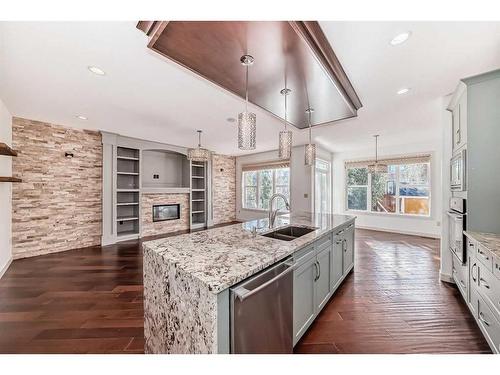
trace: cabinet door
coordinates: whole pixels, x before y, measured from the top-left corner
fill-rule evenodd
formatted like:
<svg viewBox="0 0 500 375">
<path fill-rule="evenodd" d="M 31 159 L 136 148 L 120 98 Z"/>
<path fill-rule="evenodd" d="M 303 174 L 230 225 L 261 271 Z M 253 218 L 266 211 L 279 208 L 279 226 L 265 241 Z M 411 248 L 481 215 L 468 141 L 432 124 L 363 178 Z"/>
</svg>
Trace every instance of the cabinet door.
<svg viewBox="0 0 500 375">
<path fill-rule="evenodd" d="M 352 224 L 344 231 L 344 244 L 343 267 L 343 274 L 347 273 L 350 268 L 354 262 L 354 224 Z"/>
<path fill-rule="evenodd" d="M 330 248 L 326 248 L 318 253 L 317 257 L 318 275 L 315 284 L 315 300 L 316 312 L 320 313 L 319 312 L 324 306 L 327 303 L 330 296 L 330 275 L 331 253 Z"/>
<path fill-rule="evenodd" d="M 315 300 L 314 298 L 315 280 L 318 275 L 316 260 L 314 256 L 297 267 L 294 271 L 293 300 L 293 319 L 294 341 L 294 346 L 312 322 L 315 316 Z"/>
<path fill-rule="evenodd" d="M 330 292 L 333 293 L 338 286 L 338 284 L 343 274 L 343 257 L 344 249 L 343 251 L 344 237 L 341 235 L 337 235 L 333 237 L 333 240 L 331 262 L 330 289 Z"/>
<path fill-rule="evenodd" d="M 459 148 L 461 132 L 460 125 L 460 104 L 458 104 L 452 112 L 452 126 L 453 132 L 452 136 L 453 144 L 452 150 L 454 151 Z"/>
<path fill-rule="evenodd" d="M 459 114 L 458 112 L 459 118 L 458 125 L 459 125 L 457 137 L 457 145 L 459 148 L 467 143 L 467 96 L 465 92 L 461 98 L 459 102 Z"/>
</svg>

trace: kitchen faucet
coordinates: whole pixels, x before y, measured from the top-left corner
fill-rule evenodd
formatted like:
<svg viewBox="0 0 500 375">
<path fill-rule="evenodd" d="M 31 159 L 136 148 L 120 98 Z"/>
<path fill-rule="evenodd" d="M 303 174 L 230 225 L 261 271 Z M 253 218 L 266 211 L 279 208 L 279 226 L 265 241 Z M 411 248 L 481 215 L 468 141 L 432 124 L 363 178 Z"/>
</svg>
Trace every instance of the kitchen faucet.
<svg viewBox="0 0 500 375">
<path fill-rule="evenodd" d="M 275 220 L 277 213 L 279 209 L 277 209 L 273 210 L 273 205 L 275 198 L 281 197 L 284 200 L 285 204 L 287 210 L 290 210 L 290 206 L 287 199 L 283 194 L 279 193 L 274 193 L 271 197 L 269 201 L 269 228 L 273 228 Z"/>
</svg>

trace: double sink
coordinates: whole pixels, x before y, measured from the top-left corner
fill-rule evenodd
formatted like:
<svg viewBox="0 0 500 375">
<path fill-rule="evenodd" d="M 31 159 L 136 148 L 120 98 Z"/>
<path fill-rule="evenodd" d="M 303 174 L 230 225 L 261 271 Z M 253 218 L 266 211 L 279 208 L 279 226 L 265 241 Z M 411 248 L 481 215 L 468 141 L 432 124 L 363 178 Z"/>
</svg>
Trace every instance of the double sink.
<svg viewBox="0 0 500 375">
<path fill-rule="evenodd" d="M 303 236 L 317 229 L 317 228 L 294 226 L 290 225 L 261 235 L 262 236 L 281 240 L 286 241 L 291 241 Z"/>
</svg>

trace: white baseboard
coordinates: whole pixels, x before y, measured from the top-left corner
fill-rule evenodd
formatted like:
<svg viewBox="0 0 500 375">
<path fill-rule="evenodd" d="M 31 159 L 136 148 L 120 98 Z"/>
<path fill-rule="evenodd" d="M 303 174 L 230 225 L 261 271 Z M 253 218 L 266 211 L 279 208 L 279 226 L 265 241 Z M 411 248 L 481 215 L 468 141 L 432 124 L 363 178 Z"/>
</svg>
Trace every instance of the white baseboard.
<svg viewBox="0 0 500 375">
<path fill-rule="evenodd" d="M 359 229 L 364 229 L 382 232 L 393 233 L 408 235 L 423 237 L 438 239 L 440 239 L 440 235 L 426 233 L 409 231 L 396 230 L 392 229 L 387 229 L 375 227 L 366 226 L 358 225 L 356 223 L 356 228 Z"/>
<path fill-rule="evenodd" d="M 5 265 L 0 271 L 0 280 L 2 277 L 5 273 L 9 267 L 13 260 L 12 255 Z"/>
</svg>

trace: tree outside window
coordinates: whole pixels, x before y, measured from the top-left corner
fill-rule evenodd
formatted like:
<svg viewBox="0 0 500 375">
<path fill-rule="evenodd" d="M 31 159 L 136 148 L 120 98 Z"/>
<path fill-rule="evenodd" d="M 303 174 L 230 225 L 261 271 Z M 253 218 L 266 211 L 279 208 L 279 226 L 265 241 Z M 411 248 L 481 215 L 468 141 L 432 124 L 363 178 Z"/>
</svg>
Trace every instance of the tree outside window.
<svg viewBox="0 0 500 375">
<path fill-rule="evenodd" d="M 271 196 L 275 193 L 281 193 L 290 201 L 290 168 L 279 168 L 275 169 L 265 169 L 253 171 L 243 171 L 242 180 L 243 185 L 242 190 L 242 208 L 253 209 L 268 210 Z M 286 204 L 281 200 L 277 200 L 275 208 L 284 209 Z"/>
<path fill-rule="evenodd" d="M 387 174 L 369 173 L 366 167 L 352 167 L 347 169 L 347 210 L 369 211 L 380 213 L 426 216 L 430 216 L 430 163 L 417 163 L 389 165 Z"/>
</svg>

